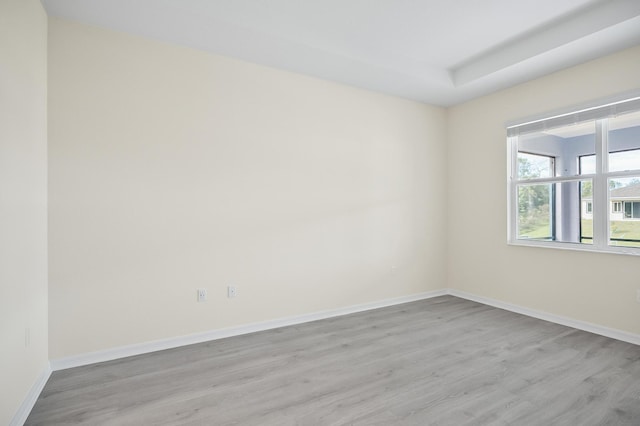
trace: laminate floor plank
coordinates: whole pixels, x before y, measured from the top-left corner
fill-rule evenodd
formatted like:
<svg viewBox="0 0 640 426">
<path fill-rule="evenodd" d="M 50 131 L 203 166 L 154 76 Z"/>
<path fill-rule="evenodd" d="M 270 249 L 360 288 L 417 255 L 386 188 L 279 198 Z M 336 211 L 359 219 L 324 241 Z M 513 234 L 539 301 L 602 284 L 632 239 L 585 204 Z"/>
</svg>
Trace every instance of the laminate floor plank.
<svg viewBox="0 0 640 426">
<path fill-rule="evenodd" d="M 25 425 L 333 425 L 640 425 L 640 347 L 450 296 L 446 296 L 344 316 L 54 372 L 33 409 Z"/>
</svg>

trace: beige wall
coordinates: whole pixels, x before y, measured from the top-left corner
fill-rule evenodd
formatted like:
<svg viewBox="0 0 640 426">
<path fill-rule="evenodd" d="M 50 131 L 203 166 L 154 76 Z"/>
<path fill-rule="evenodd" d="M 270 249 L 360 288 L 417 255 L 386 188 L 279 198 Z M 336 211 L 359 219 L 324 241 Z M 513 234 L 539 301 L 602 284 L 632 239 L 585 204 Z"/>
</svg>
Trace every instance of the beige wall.
<svg viewBox="0 0 640 426">
<path fill-rule="evenodd" d="M 40 375 L 48 369 L 47 334 L 47 168 L 46 123 L 47 81 L 46 75 L 47 47 L 47 17 L 38 0 L 8 0 L 0 2 L 0 346 L 0 424 L 8 425 L 25 397 Z M 26 340 L 27 328 L 30 338 Z"/>
<path fill-rule="evenodd" d="M 448 189 L 450 193 L 448 213 L 449 244 L 448 279 L 450 287 L 534 309 L 635 333 L 640 333 L 640 305 L 636 301 L 636 289 L 640 288 L 639 274 L 640 258 L 633 256 L 591 253 L 513 246 L 506 246 L 506 168 L 507 160 L 505 122 L 512 120 L 532 116 L 640 88 L 640 46 L 626 51 L 569 69 L 451 108 L 448 112 Z"/>
<path fill-rule="evenodd" d="M 445 121 L 445 110 L 137 37 L 50 18 L 49 54 L 50 280 L 50 353 L 52 359 L 103 349 L 407 295 L 445 287 Z M 196 287 L 207 287 L 210 301 L 196 304 Z M 239 297 L 227 300 L 226 285 L 238 285 Z"/>
</svg>

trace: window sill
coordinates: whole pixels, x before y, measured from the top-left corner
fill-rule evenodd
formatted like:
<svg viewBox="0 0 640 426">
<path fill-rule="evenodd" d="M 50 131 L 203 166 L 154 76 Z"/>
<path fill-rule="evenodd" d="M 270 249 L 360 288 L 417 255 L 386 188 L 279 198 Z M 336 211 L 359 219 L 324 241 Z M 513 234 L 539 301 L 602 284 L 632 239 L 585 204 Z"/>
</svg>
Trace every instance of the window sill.
<svg viewBox="0 0 640 426">
<path fill-rule="evenodd" d="M 640 256 L 640 248 L 608 246 L 606 248 L 594 247 L 596 246 L 574 243 L 527 240 L 510 240 L 506 243 L 511 246 L 519 246 L 543 248 L 550 248 L 555 249 L 587 252 L 611 254 L 618 254 L 636 256 Z"/>
</svg>

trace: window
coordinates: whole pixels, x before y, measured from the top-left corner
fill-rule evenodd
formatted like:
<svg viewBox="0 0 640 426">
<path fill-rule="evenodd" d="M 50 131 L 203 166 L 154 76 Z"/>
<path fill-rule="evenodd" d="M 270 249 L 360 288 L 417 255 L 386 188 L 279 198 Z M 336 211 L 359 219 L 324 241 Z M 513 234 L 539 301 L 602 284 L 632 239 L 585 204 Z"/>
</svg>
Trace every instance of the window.
<svg viewBox="0 0 640 426">
<path fill-rule="evenodd" d="M 555 170 L 554 166 L 555 162 L 555 158 L 550 156 L 544 155 L 521 152 L 518 152 L 518 174 L 519 178 L 533 178 L 550 177 L 555 174 Z"/>
<path fill-rule="evenodd" d="M 629 99 L 581 109 L 576 111 L 514 125 L 508 127 L 509 170 L 508 177 L 508 242 L 514 244 L 640 254 L 640 96 Z"/>
<path fill-rule="evenodd" d="M 625 218 L 629 219 L 633 218 L 634 219 L 639 219 L 640 217 L 640 202 L 625 202 Z"/>
</svg>

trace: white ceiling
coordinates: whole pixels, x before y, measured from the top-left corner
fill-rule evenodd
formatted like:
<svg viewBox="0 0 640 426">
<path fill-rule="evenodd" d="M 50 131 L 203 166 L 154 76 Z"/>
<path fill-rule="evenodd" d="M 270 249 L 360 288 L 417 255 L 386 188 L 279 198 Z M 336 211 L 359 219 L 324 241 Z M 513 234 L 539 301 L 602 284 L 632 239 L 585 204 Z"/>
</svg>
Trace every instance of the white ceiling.
<svg viewBox="0 0 640 426">
<path fill-rule="evenodd" d="M 640 43 L 640 0 L 128 0 L 41 0 L 47 11 L 51 15 L 199 49 L 435 105 L 449 106 Z"/>
</svg>

